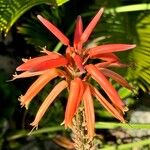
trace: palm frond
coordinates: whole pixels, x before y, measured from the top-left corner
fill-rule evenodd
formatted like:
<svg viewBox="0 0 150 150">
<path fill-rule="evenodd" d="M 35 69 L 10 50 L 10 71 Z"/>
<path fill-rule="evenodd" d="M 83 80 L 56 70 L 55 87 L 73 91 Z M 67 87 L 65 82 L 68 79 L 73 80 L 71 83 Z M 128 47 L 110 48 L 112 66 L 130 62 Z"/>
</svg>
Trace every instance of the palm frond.
<svg viewBox="0 0 150 150">
<path fill-rule="evenodd" d="M 130 78 L 134 79 L 134 83 L 139 86 L 142 90 L 146 91 L 147 89 L 149 92 L 150 88 L 150 15 L 147 15 L 138 23 L 136 27 L 137 29 L 139 39 L 139 43 L 136 49 L 130 53 L 130 56 L 133 60 L 134 58 L 135 66 L 136 66 L 134 70 L 132 69 L 129 70 L 128 74 Z"/>
<path fill-rule="evenodd" d="M 50 49 L 56 45 L 58 41 L 51 33 L 46 30 L 45 29 L 41 23 L 38 20 L 34 14 L 33 16 L 30 12 L 29 18 L 28 18 L 20 24 L 22 25 L 17 26 L 17 29 L 18 33 L 22 34 L 27 42 L 28 44 L 35 45 L 33 46 L 37 49 L 39 49 L 39 47 L 43 47 L 45 46 L 49 49 Z M 53 20 L 51 21 L 56 25 L 61 25 L 63 16 L 64 14 L 63 10 L 58 8 L 59 7 L 51 8 L 50 10 L 48 5 L 40 5 L 39 7 L 38 5 L 38 10 L 40 10 L 40 15 L 41 15 L 49 20 Z"/>
<path fill-rule="evenodd" d="M 20 16 L 24 14 L 27 11 L 33 7 L 37 5 L 44 4 L 54 5 L 57 6 L 61 5 L 67 1 L 69 0 L 0 0 L 0 32 L 4 32 L 5 36 L 7 34 L 10 29 Z"/>
</svg>

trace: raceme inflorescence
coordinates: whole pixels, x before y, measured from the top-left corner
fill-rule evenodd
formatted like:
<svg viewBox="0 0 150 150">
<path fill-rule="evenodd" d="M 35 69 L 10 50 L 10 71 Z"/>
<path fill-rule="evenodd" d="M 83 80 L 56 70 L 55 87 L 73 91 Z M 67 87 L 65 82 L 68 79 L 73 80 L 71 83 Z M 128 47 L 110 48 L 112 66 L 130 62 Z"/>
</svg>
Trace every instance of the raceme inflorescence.
<svg viewBox="0 0 150 150">
<path fill-rule="evenodd" d="M 81 103 L 83 104 L 85 112 L 85 118 L 87 125 L 87 134 L 91 139 L 94 136 L 95 120 L 93 100 L 95 98 L 102 104 L 105 109 L 122 122 L 126 122 L 123 116 L 127 108 L 124 103 L 120 98 L 117 92 L 109 80 L 109 78 L 113 79 L 121 85 L 129 89 L 133 89 L 128 83 L 122 76 L 115 72 L 110 69 L 113 67 L 123 67 L 127 65 L 121 63 L 118 57 L 115 52 L 125 51 L 131 49 L 135 47 L 135 45 L 125 44 L 107 44 L 89 48 L 86 48 L 85 44 L 102 15 L 103 13 L 103 8 L 101 8 L 88 25 L 83 31 L 82 19 L 81 16 L 78 16 L 76 21 L 74 35 L 73 45 L 70 45 L 70 40 L 54 25 L 43 17 L 39 15 L 37 17 L 42 24 L 60 40 L 66 47 L 66 49 L 63 55 L 59 53 L 55 52 L 51 52 L 43 48 L 42 52 L 43 56 L 33 58 L 29 59 L 23 59 L 24 63 L 17 67 L 15 71 L 22 71 L 22 73 L 14 75 L 13 80 L 20 78 L 25 78 L 35 76 L 39 76 L 37 80 L 31 85 L 25 94 L 20 96 L 19 101 L 21 102 L 21 106 L 28 108 L 30 102 L 42 89 L 45 86 L 53 79 L 60 77 L 61 79 L 54 87 L 50 92 L 41 105 L 38 111 L 34 120 L 31 124 L 34 128 L 37 127 L 41 119 L 49 107 L 59 94 L 65 89 L 67 89 L 68 93 L 67 103 L 66 107 L 64 120 L 63 122 L 65 126 L 71 128 L 72 124 L 72 120 L 76 113 Z M 108 98 L 104 97 L 97 88 L 97 87 L 92 84 L 93 80 L 96 81 L 106 94 Z"/>
</svg>

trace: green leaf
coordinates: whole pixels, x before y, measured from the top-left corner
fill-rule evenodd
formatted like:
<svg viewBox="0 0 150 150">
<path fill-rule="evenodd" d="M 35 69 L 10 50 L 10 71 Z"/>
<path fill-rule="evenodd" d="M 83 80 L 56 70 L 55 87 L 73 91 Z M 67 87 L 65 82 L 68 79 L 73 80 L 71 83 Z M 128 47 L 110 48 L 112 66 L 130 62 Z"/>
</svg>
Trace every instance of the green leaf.
<svg viewBox="0 0 150 150">
<path fill-rule="evenodd" d="M 60 6 L 69 1 L 70 0 L 56 0 L 57 5 Z"/>
<path fill-rule="evenodd" d="M 21 16 L 27 11 L 33 7 L 41 4 L 56 5 L 56 6 L 58 5 L 59 6 L 63 4 L 69 0 L 0 0 L 0 31 L 5 33 L 5 36 L 16 21 L 17 21 L 20 16 Z"/>
<path fill-rule="evenodd" d="M 118 13 L 126 12 L 141 11 L 146 10 L 150 10 L 150 3 L 143 3 L 141 4 L 135 4 L 123 6 L 118 7 L 109 9 L 105 12 L 109 11 L 107 12 L 114 12 L 114 11 Z"/>
<path fill-rule="evenodd" d="M 150 124 L 126 124 L 122 123 L 108 122 L 96 122 L 96 129 L 115 129 L 121 127 L 119 128 L 130 129 L 150 129 Z"/>
<path fill-rule="evenodd" d="M 142 3 L 140 4 L 133 4 L 122 6 L 113 7 L 115 6 L 111 7 L 113 8 L 107 8 L 106 6 L 105 13 L 110 14 L 123 13 L 130 12 L 141 11 L 150 10 L 150 3 Z M 92 7 L 91 5 L 91 9 L 97 10 L 99 9 L 99 5 L 105 5 L 103 4 L 98 0 L 97 2 L 96 0 L 96 4 Z M 87 10 L 89 11 L 85 13 L 81 16 L 91 16 L 95 14 L 95 12 Z M 109 7 L 113 4 L 109 4 L 108 7 Z M 102 4 L 99 4 L 100 3 Z"/>
<path fill-rule="evenodd" d="M 134 60 L 135 64 L 135 68 L 134 69 L 130 69 L 128 70 L 128 74 L 129 78 L 135 81 L 135 85 L 139 86 L 145 92 L 150 90 L 150 68 L 149 70 L 150 66 L 150 15 L 148 15 L 143 18 L 137 23 L 136 28 L 138 33 L 139 43 L 137 46 L 137 48 L 130 53 L 130 58 Z"/>
<path fill-rule="evenodd" d="M 127 89 L 123 87 L 119 89 L 118 92 L 122 100 L 123 99 L 124 99 L 131 96 L 132 92 L 132 91 Z"/>
<path fill-rule="evenodd" d="M 14 140 L 24 137 L 29 136 L 29 133 L 30 133 L 31 136 L 38 136 L 39 134 L 48 133 L 53 133 L 54 131 L 54 133 L 58 131 L 63 131 L 64 129 L 64 127 L 62 126 L 54 126 L 52 127 L 47 127 L 40 129 L 32 131 L 31 133 L 27 131 L 25 130 L 21 130 L 16 132 L 12 135 L 7 138 L 8 141 Z"/>
<path fill-rule="evenodd" d="M 142 146 L 149 145 L 150 143 L 150 139 L 145 139 L 143 140 L 134 142 L 126 144 L 122 144 L 118 145 L 108 146 L 104 148 L 99 149 L 102 150 L 128 150 L 135 147 L 135 148 L 139 148 L 137 149 L 144 147 Z"/>
</svg>

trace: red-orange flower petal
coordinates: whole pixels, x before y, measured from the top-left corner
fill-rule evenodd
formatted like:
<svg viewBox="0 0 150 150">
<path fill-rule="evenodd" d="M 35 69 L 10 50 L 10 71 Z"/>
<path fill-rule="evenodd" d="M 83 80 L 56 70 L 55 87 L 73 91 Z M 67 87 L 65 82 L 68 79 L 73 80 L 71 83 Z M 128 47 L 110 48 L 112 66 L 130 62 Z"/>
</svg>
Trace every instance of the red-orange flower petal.
<svg viewBox="0 0 150 150">
<path fill-rule="evenodd" d="M 29 88 L 25 94 L 25 95 L 20 97 L 19 99 L 21 103 L 21 107 L 22 106 L 24 106 L 24 104 L 27 109 L 30 102 L 39 92 L 49 81 L 55 78 L 59 75 L 56 69 L 50 69 L 52 70 L 48 70 L 37 79 Z"/>
<path fill-rule="evenodd" d="M 85 110 L 85 114 L 87 125 L 88 136 L 90 137 L 91 140 L 93 138 L 95 134 L 95 129 L 94 131 L 95 127 L 95 117 L 94 108 L 93 101 L 90 89 L 88 85 L 86 85 L 85 91 L 83 97 L 84 106 Z"/>
<path fill-rule="evenodd" d="M 8 81 L 12 81 L 20 78 L 26 78 L 40 75 L 45 73 L 47 70 L 43 70 L 45 71 L 34 72 L 26 71 L 20 74 L 15 73 L 13 76 L 13 79 Z"/>
<path fill-rule="evenodd" d="M 81 79 L 77 77 L 76 79 L 75 77 L 75 79 L 78 83 L 80 87 L 78 98 L 76 105 L 76 108 L 78 108 L 82 99 L 85 89 L 85 87 L 84 83 Z"/>
<path fill-rule="evenodd" d="M 61 58 L 51 59 L 53 60 L 48 60 L 44 61 L 37 65 L 32 67 L 29 71 L 33 72 L 38 71 L 47 70 L 48 69 L 55 68 L 67 65 L 68 64 L 68 60 L 64 57 L 59 57 Z"/>
<path fill-rule="evenodd" d="M 79 55 L 75 54 L 73 57 L 75 63 L 77 67 L 80 71 L 80 73 L 84 73 L 85 71 L 83 65 L 83 61 L 81 57 Z"/>
<path fill-rule="evenodd" d="M 120 68 L 124 67 L 128 67 L 130 65 L 126 64 L 123 64 L 119 62 L 114 62 L 109 65 L 111 67 L 117 67 L 119 68 L 122 67 Z"/>
<path fill-rule="evenodd" d="M 59 53 L 55 52 L 51 52 L 50 50 L 46 50 L 45 46 L 44 49 L 43 47 L 41 52 L 40 50 L 40 52 L 48 55 L 53 57 L 56 56 L 55 58 L 52 59 L 58 58 L 58 56 L 63 56 Z"/>
<path fill-rule="evenodd" d="M 64 80 L 60 82 L 52 89 L 52 90 L 46 98 L 40 107 L 38 111 L 34 120 L 30 125 L 34 126 L 35 127 L 33 128 L 38 127 L 39 122 L 45 113 L 48 108 L 55 99 L 68 85 L 68 83 Z"/>
<path fill-rule="evenodd" d="M 75 49 L 79 50 L 80 49 L 82 48 L 81 44 L 78 42 L 80 42 L 80 38 L 82 34 L 83 30 L 83 27 L 82 20 L 81 16 L 78 16 L 76 22 L 76 24 L 74 36 L 74 45 Z"/>
<path fill-rule="evenodd" d="M 90 57 L 91 57 L 101 54 L 109 53 L 121 51 L 125 51 L 136 47 L 136 45 L 132 44 L 134 45 L 124 44 L 105 44 L 107 45 L 102 45 L 95 47 L 89 49 L 88 53 Z"/>
<path fill-rule="evenodd" d="M 82 94 L 80 90 L 81 90 L 81 79 L 77 78 L 73 79 L 75 80 L 72 80 L 70 84 L 69 95 L 66 108 L 65 115 L 65 125 L 66 127 L 71 125 L 72 121 L 72 119 L 74 115 L 75 114 L 79 104 L 81 100 Z"/>
<path fill-rule="evenodd" d="M 23 58 L 24 62 L 24 63 L 16 68 L 17 71 L 25 71 L 29 70 L 33 67 L 38 65 L 43 62 L 46 61 L 58 58 L 63 57 L 55 53 L 51 53 L 51 55 L 42 56 L 30 59 L 26 59 L 24 60 Z"/>
<path fill-rule="evenodd" d="M 123 117 L 123 114 L 114 107 L 113 106 L 113 105 L 108 102 L 100 93 L 96 88 L 91 85 L 91 88 L 93 96 L 95 96 L 100 103 L 105 107 L 105 110 L 106 108 L 108 112 L 109 112 L 116 118 L 122 122 L 125 123 L 125 121 Z"/>
<path fill-rule="evenodd" d="M 92 56 L 91 59 L 94 58 L 98 58 L 105 61 L 111 62 L 120 61 L 120 60 L 115 54 L 111 53 L 108 53 L 104 54 L 100 54 Z"/>
<path fill-rule="evenodd" d="M 85 67 L 87 71 L 92 77 L 95 81 L 96 80 L 106 93 L 109 97 L 113 104 L 119 108 L 120 110 L 124 112 L 125 110 L 124 111 L 125 106 L 124 108 L 124 104 L 121 100 L 118 94 L 114 88 L 104 75 L 97 69 L 97 67 L 91 64 L 89 65 L 88 65 Z"/>
<path fill-rule="evenodd" d="M 111 62 L 101 62 L 94 65 L 98 68 L 98 69 L 104 67 L 108 67 L 113 63 Z"/>
<path fill-rule="evenodd" d="M 53 33 L 63 44 L 69 46 L 69 40 L 58 28 L 46 19 L 39 15 L 37 15 L 37 17 L 47 29 Z"/>
<path fill-rule="evenodd" d="M 109 61 L 105 62 L 101 62 L 94 65 L 99 69 L 102 68 L 106 67 L 104 68 L 109 67 L 119 67 L 117 68 L 123 67 L 127 67 L 128 65 L 127 64 L 123 64 L 119 62 L 114 62 Z"/>
<path fill-rule="evenodd" d="M 88 25 L 81 36 L 80 42 L 81 41 L 83 43 L 87 41 L 91 33 L 95 27 L 99 20 L 104 10 L 102 7 L 95 16 Z"/>
<path fill-rule="evenodd" d="M 111 78 L 117 82 L 121 85 L 131 90 L 132 90 L 132 88 L 128 83 L 122 76 L 117 73 L 115 73 L 115 72 L 105 68 L 101 68 L 100 71 L 102 71 L 102 73 L 106 76 Z"/>
</svg>

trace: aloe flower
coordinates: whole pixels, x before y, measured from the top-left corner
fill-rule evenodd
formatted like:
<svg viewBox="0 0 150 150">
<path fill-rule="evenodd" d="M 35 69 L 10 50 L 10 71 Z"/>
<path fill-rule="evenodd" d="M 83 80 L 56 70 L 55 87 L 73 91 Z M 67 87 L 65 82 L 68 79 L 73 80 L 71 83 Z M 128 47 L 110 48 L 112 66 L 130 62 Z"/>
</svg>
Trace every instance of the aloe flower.
<svg viewBox="0 0 150 150">
<path fill-rule="evenodd" d="M 113 53 L 124 51 L 131 49 L 135 47 L 135 45 L 123 44 L 110 44 L 102 45 L 90 48 L 86 48 L 85 44 L 102 15 L 103 11 L 102 7 L 84 30 L 83 29 L 82 20 L 81 16 L 78 16 L 75 27 L 73 46 L 70 44 L 70 40 L 54 25 L 43 17 L 39 15 L 37 17 L 42 24 L 52 33 L 66 46 L 66 50 L 64 55 L 55 52 L 51 52 L 45 49 L 42 50 L 43 56 L 38 57 L 30 59 L 23 59 L 23 64 L 16 68 L 16 71 L 22 71 L 20 75 L 15 74 L 13 79 L 23 78 L 35 76 L 39 76 L 37 80 L 31 85 L 25 94 L 20 96 L 19 101 L 21 102 L 21 106 L 28 108 L 29 104 L 34 97 L 41 91 L 44 86 L 57 77 L 59 77 L 62 79 L 50 92 L 46 98 L 41 105 L 36 115 L 35 120 L 31 124 L 34 128 L 38 127 L 39 122 L 49 107 L 59 94 L 67 87 L 68 93 L 68 97 L 63 124 L 67 127 L 71 128 L 72 124 L 72 120 L 76 113 L 81 103 L 83 104 L 85 110 L 85 114 L 87 125 L 87 135 L 91 138 L 93 138 L 94 134 L 95 119 L 93 102 L 93 98 L 96 98 L 106 110 L 110 112 L 113 116 L 122 122 L 126 122 L 123 116 L 127 108 L 124 103 L 120 98 L 117 92 L 108 79 L 111 78 L 117 82 L 121 85 L 129 89 L 133 89 L 131 87 L 124 78 L 110 69 L 112 67 L 124 67 L 125 65 L 120 62 L 120 59 Z M 107 94 L 108 98 L 106 99 L 95 86 L 91 84 L 91 79 L 96 81 L 104 92 Z M 97 63 L 90 63 L 93 59 L 99 60 L 99 62 L 95 61 Z"/>
</svg>

